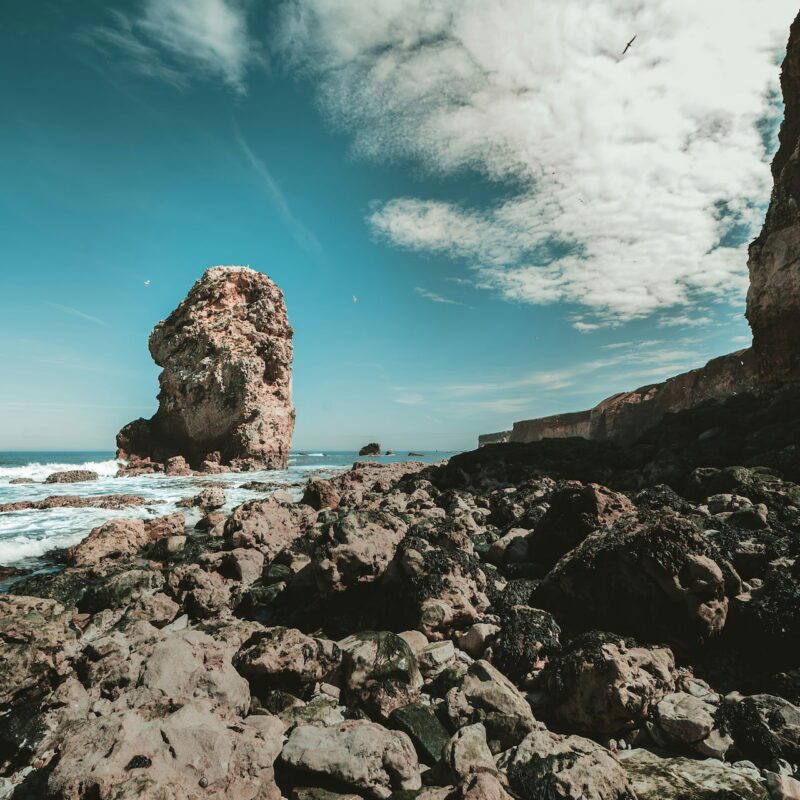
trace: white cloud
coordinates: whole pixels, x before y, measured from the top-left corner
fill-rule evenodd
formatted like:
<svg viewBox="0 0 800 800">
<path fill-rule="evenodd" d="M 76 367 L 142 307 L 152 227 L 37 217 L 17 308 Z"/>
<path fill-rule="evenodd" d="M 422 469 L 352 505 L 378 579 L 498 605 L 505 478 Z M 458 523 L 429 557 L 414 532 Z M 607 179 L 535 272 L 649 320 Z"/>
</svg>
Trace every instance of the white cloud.
<svg viewBox="0 0 800 800">
<path fill-rule="evenodd" d="M 701 316 L 695 317 L 681 314 L 681 315 L 661 317 L 658 322 L 658 327 L 705 327 L 714 324 L 714 319 L 710 316 Z"/>
<path fill-rule="evenodd" d="M 97 47 L 107 53 L 120 52 L 138 72 L 182 86 L 188 83 L 190 75 L 198 73 L 224 82 L 238 92 L 244 92 L 248 65 L 261 59 L 259 50 L 249 34 L 244 6 L 234 0 L 143 0 L 138 12 L 130 15 L 117 11 L 112 13 L 112 24 L 93 28 L 85 36 Z"/>
<path fill-rule="evenodd" d="M 63 313 L 103 326 L 108 327 L 108 323 L 105 321 L 95 316 L 91 315 L 73 307 L 49 301 L 45 301 L 46 305 Z"/>
<path fill-rule="evenodd" d="M 424 398 L 422 394 L 412 392 L 412 393 L 399 394 L 394 398 L 394 402 L 403 405 L 420 405 L 424 404 Z"/>
<path fill-rule="evenodd" d="M 463 303 L 445 297 L 421 287 L 415 287 L 415 292 L 422 297 L 436 303 L 451 305 L 463 306 L 466 307 Z"/>
<path fill-rule="evenodd" d="M 755 3 L 750 0 L 496 0 L 288 0 L 278 41 L 294 63 L 318 78 L 322 101 L 336 123 L 352 131 L 358 153 L 370 157 L 412 159 L 437 175 L 478 174 L 509 189 L 503 201 L 478 208 L 424 197 L 398 197 L 374 206 L 369 219 L 377 232 L 398 246 L 452 256 L 472 266 L 479 286 L 491 288 L 510 300 L 539 304 L 563 301 L 581 305 L 589 316 L 578 327 L 613 324 L 714 298 L 741 301 L 747 284 L 745 249 L 725 237 L 735 222 L 750 232 L 759 224 L 771 184 L 758 122 L 777 115 L 778 60 L 797 6 L 789 0 Z M 634 32 L 638 37 L 623 59 L 620 52 Z"/>
</svg>

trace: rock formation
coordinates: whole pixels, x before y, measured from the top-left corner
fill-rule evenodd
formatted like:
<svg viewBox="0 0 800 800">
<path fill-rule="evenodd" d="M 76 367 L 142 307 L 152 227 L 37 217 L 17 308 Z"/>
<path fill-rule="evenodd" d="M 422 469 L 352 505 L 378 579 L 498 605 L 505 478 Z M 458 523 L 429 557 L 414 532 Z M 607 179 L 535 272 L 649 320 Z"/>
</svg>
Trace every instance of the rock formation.
<svg viewBox="0 0 800 800">
<path fill-rule="evenodd" d="M 281 291 L 266 275 L 245 267 L 216 267 L 208 269 L 192 288 L 187 297 L 167 319 L 157 324 L 150 337 L 149 348 L 156 363 L 161 367 L 158 411 L 150 420 L 138 419 L 125 426 L 117 435 L 118 457 L 130 460 L 132 469 L 149 469 L 179 455 L 195 468 L 286 468 L 296 413 L 291 404 L 293 337 Z"/>
<path fill-rule="evenodd" d="M 800 375 L 800 253 L 800 110 L 800 17 L 791 27 L 789 43 L 781 74 L 781 85 L 785 109 L 785 114 L 779 137 L 779 149 L 772 163 L 774 187 L 762 232 L 750 247 L 749 258 L 750 285 L 747 300 L 747 317 L 753 333 L 753 348 L 758 354 L 759 374 L 768 381 L 796 380 Z"/>
<path fill-rule="evenodd" d="M 507 441 L 525 443 L 550 438 L 580 437 L 595 440 L 613 440 L 628 444 L 658 423 L 666 413 L 685 410 L 709 400 L 720 400 L 746 392 L 764 393 L 800 380 L 800 23 L 799 16 L 792 25 L 781 77 L 785 114 L 779 137 L 780 145 L 772 164 L 774 187 L 762 231 L 750 246 L 748 264 L 750 279 L 746 313 L 753 335 L 753 347 L 713 359 L 703 367 L 674 377 L 664 382 L 613 395 L 591 409 L 515 423 Z M 505 441 L 503 434 L 489 434 L 479 437 L 480 446 Z"/>
</svg>

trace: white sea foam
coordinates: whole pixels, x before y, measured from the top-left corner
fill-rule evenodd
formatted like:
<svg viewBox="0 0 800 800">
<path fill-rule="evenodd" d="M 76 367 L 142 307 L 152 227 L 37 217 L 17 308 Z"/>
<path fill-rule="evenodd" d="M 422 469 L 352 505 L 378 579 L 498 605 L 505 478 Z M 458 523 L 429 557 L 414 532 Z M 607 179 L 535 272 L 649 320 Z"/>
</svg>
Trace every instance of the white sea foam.
<svg viewBox="0 0 800 800">
<path fill-rule="evenodd" d="M 330 475 L 345 469 L 348 465 L 318 462 L 313 465 L 293 465 L 285 470 L 236 473 L 202 476 L 167 476 L 162 474 L 116 477 L 119 462 L 112 460 L 106 462 L 68 463 L 31 463 L 27 465 L 0 468 L 0 503 L 42 499 L 49 496 L 74 495 L 85 497 L 113 494 L 129 494 L 145 498 L 146 505 L 115 509 L 58 507 L 49 509 L 0 513 L 0 565 L 14 564 L 35 567 L 49 551 L 72 546 L 81 541 L 91 529 L 112 518 L 143 518 L 171 513 L 180 510 L 185 514 L 188 526 L 192 527 L 199 517 L 196 509 L 178 509 L 175 504 L 180 500 L 194 496 L 210 482 L 226 490 L 227 502 L 222 511 L 227 513 L 243 502 L 265 496 L 278 488 L 286 488 L 296 501 L 301 498 L 303 484 L 312 475 Z M 50 473 L 67 469 L 88 469 L 98 473 L 99 479 L 87 482 L 60 484 L 41 483 Z M 263 482 L 273 488 L 260 492 L 240 488 L 251 481 Z M 21 477 L 30 478 L 38 482 L 12 485 L 10 480 Z"/>
<path fill-rule="evenodd" d="M 70 470 L 89 470 L 95 472 L 100 476 L 111 477 L 117 474 L 121 461 L 113 460 L 98 462 L 86 462 L 81 464 L 52 462 L 48 463 L 33 462 L 22 466 L 0 466 L 0 482 L 8 482 L 14 479 L 27 478 L 37 481 L 44 481 L 51 473 Z"/>
</svg>

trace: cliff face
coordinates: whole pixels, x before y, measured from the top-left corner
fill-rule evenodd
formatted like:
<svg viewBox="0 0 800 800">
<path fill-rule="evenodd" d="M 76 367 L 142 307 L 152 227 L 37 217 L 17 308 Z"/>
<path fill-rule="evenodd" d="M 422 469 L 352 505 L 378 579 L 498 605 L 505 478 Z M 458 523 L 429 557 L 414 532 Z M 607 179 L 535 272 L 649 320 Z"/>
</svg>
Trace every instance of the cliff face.
<svg viewBox="0 0 800 800">
<path fill-rule="evenodd" d="M 799 14 L 791 27 L 786 56 L 782 66 L 781 81 L 785 114 L 779 137 L 780 145 L 772 164 L 774 185 L 763 229 L 750 246 L 748 264 L 750 279 L 746 315 L 753 333 L 752 348 L 716 358 L 702 368 L 678 375 L 664 382 L 617 394 L 603 401 L 591 410 L 514 423 L 510 442 L 532 442 L 550 438 L 574 437 L 630 443 L 661 421 L 666 413 L 683 411 L 709 400 L 722 400 L 743 393 L 765 393 L 800 380 L 800 18 Z"/>
<path fill-rule="evenodd" d="M 244 267 L 216 267 L 208 269 L 173 313 L 155 327 L 148 342 L 152 357 L 163 369 L 160 375 L 159 409 L 151 420 L 138 419 L 124 427 L 117 436 L 118 456 L 136 462 L 143 459 L 162 463 L 174 456 L 182 456 L 197 469 L 206 463 L 234 467 L 284 468 L 287 464 L 295 416 L 291 401 L 293 336 L 281 290 L 264 274 Z"/>
<path fill-rule="evenodd" d="M 800 14 L 791 27 L 787 54 L 782 66 L 781 85 L 785 107 L 785 114 L 779 137 L 780 146 L 772 164 L 774 186 L 763 230 L 750 247 L 749 258 L 750 286 L 747 299 L 747 316 L 753 332 L 753 345 L 758 354 L 760 375 L 769 382 L 780 382 L 800 378 L 800 348 L 797 343 L 800 336 Z"/>
</svg>

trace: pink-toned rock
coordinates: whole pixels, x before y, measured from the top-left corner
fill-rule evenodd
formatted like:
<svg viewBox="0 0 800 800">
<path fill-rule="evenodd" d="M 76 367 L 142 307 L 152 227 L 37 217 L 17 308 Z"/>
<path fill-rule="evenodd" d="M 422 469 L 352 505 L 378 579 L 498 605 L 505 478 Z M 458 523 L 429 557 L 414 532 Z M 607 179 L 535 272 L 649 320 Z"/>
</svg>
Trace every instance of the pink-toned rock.
<svg viewBox="0 0 800 800">
<path fill-rule="evenodd" d="M 6 708 L 49 689 L 70 670 L 70 656 L 76 638 L 70 624 L 72 615 L 54 600 L 32 597 L 9 595 L 0 595 L 0 707 Z"/>
<path fill-rule="evenodd" d="M 640 647 L 614 634 L 591 632 L 571 641 L 563 653 L 549 663 L 545 671 L 545 681 L 553 701 L 552 713 L 560 728 L 595 735 L 618 733 L 641 726 L 649 717 L 659 702 L 675 685 L 675 662 L 671 651 L 664 647 Z"/>
<path fill-rule="evenodd" d="M 65 507 L 74 508 L 94 507 L 98 508 L 111 509 L 145 505 L 147 501 L 142 497 L 134 495 L 108 495 L 86 496 L 62 495 L 60 496 L 50 496 L 41 500 L 31 501 L 19 501 L 0 505 L 0 512 L 9 512 L 25 510 L 40 510 Z"/>
<path fill-rule="evenodd" d="M 163 537 L 182 535 L 184 531 L 184 520 L 181 514 L 177 513 L 151 520 L 112 520 L 92 529 L 87 538 L 69 550 L 66 557 L 72 566 L 101 566 L 105 559 L 115 559 L 136 554 L 141 548 Z"/>
<path fill-rule="evenodd" d="M 316 512 L 308 506 L 282 503 L 272 497 L 261 500 L 249 501 L 235 508 L 225 525 L 225 536 L 237 547 L 255 547 L 263 553 L 267 561 L 271 561 L 282 550 L 287 547 L 304 533 L 316 521 Z"/>
<path fill-rule="evenodd" d="M 192 474 L 192 471 L 183 456 L 175 456 L 167 459 L 164 466 L 164 470 L 167 475 L 174 476 L 187 476 Z"/>
<path fill-rule="evenodd" d="M 299 726 L 293 730 L 281 755 L 282 761 L 288 766 L 317 778 L 333 779 L 344 787 L 355 789 L 379 800 L 389 799 L 394 790 L 415 790 L 420 788 L 421 781 L 416 753 L 409 737 L 401 732 L 388 730 L 380 725 L 362 720 L 351 720 L 333 727 Z"/>
<path fill-rule="evenodd" d="M 117 436 L 118 458 L 148 458 L 161 463 L 180 455 L 191 465 L 199 467 L 205 462 L 236 469 L 252 466 L 277 469 L 287 466 L 295 415 L 291 400 L 293 339 L 282 292 L 266 275 L 246 267 L 214 267 L 208 269 L 173 313 L 154 328 L 149 341 L 151 356 L 163 369 L 160 375 L 159 409 L 151 420 L 138 419 L 124 427 Z"/>
<path fill-rule="evenodd" d="M 340 502 L 340 496 L 338 492 L 331 481 L 318 479 L 316 480 L 310 480 L 306 485 L 301 502 L 312 507 L 316 510 L 320 510 L 324 508 L 337 508 Z"/>
<path fill-rule="evenodd" d="M 153 718 L 136 710 L 121 711 L 76 723 L 62 731 L 57 764 L 47 780 L 48 795 L 66 800 L 89 800 L 93 798 L 153 797 L 195 799 L 206 797 L 221 800 L 279 800 L 281 794 L 274 782 L 273 762 L 280 749 L 281 738 L 276 732 L 266 739 L 263 731 L 242 721 L 233 726 L 213 713 L 205 702 L 193 701 L 164 716 Z"/>
<path fill-rule="evenodd" d="M 235 658 L 235 665 L 239 672 L 249 680 L 255 695 L 271 689 L 279 689 L 303 696 L 340 665 L 341 651 L 334 642 L 306 635 L 299 630 L 280 627 L 273 627 L 254 634 L 244 645 Z"/>
</svg>

